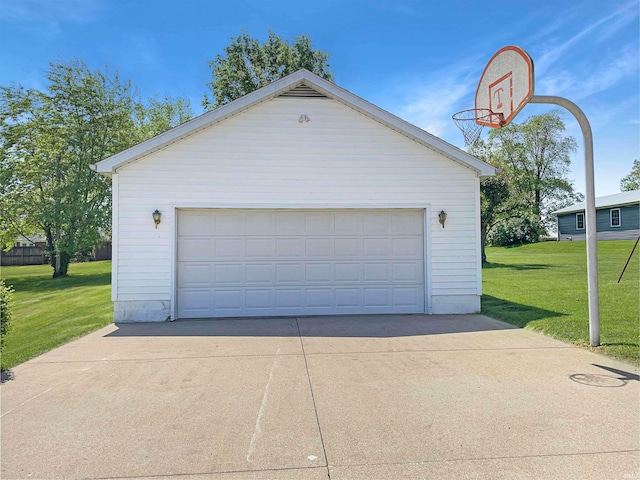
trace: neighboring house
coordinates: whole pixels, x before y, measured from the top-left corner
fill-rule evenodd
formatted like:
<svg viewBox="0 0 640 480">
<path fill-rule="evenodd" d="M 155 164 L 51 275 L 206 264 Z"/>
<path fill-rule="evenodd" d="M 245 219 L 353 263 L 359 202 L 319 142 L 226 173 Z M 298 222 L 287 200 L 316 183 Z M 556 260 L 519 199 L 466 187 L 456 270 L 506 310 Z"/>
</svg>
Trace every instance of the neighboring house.
<svg viewBox="0 0 640 480">
<path fill-rule="evenodd" d="M 24 235 L 19 235 L 15 243 L 14 247 L 33 247 L 35 246 L 43 248 L 46 247 L 46 238 L 40 234 L 35 234 L 37 235 L 32 235 L 28 237 L 22 236 Z"/>
<path fill-rule="evenodd" d="M 304 69 L 92 166 L 96 170 L 113 178 L 113 236 L 112 294 L 115 321 L 162 321 L 167 319 L 190 318 L 385 313 L 468 313 L 480 311 L 481 282 L 479 178 L 495 175 L 495 168 Z M 447 214 L 444 226 L 438 221 L 441 211 Z"/>
<path fill-rule="evenodd" d="M 596 198 L 596 221 L 597 239 L 602 240 L 635 239 L 640 235 L 640 189 Z M 558 240 L 562 241 L 571 240 L 585 240 L 586 232 L 585 205 L 583 201 L 554 212 L 557 216 Z"/>
</svg>

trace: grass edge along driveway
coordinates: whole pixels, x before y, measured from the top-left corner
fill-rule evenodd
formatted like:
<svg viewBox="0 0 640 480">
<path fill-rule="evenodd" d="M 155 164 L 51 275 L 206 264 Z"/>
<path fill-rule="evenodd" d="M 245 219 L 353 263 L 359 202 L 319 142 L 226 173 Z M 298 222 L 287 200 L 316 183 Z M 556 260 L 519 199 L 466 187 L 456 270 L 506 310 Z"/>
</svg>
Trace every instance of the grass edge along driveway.
<svg viewBox="0 0 640 480">
<path fill-rule="evenodd" d="M 483 270 L 483 284 L 482 313 L 512 324 L 546 334 L 563 341 L 586 347 L 589 343 L 585 242 L 546 242 L 518 247 L 487 249 L 488 263 Z M 7 369 L 111 323 L 113 319 L 113 307 L 110 298 L 110 261 L 71 264 L 68 278 L 52 279 L 50 266 L 2 267 L 2 275 L 8 285 L 14 285 L 15 290 L 12 325 L 2 353 L 2 369 Z M 639 365 L 638 348 L 640 316 L 638 294 L 640 283 L 640 251 L 636 251 L 620 284 L 616 282 L 635 241 L 600 241 L 598 245 L 601 334 L 602 346 L 593 350 Z"/>
<path fill-rule="evenodd" d="M 110 295 L 111 260 L 83 263 L 70 264 L 69 277 L 52 279 L 52 268 L 48 265 L 26 266 L 10 266 L 2 267 L 2 277 L 7 285 L 13 285 L 15 291 L 13 299 L 12 320 L 1 356 L 1 367 L 5 370 L 105 326 L 113 321 L 113 308 Z"/>
<path fill-rule="evenodd" d="M 580 346 L 639 365 L 640 306 L 639 302 L 640 282 L 640 251 L 636 249 L 620 283 L 617 281 L 636 240 L 598 241 L 598 264 L 601 347 L 589 348 L 589 329 L 586 260 L 586 242 L 546 242 L 509 248 L 499 247 L 486 248 L 488 263 L 483 269 L 483 286 L 482 313 L 518 326 L 546 334 L 560 340 Z"/>
</svg>

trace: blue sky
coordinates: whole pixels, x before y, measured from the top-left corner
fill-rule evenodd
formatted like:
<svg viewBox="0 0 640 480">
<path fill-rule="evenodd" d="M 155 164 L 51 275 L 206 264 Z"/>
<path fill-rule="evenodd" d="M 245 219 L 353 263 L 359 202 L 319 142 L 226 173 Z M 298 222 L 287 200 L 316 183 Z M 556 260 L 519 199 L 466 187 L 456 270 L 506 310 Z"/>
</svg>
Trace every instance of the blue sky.
<svg viewBox="0 0 640 480">
<path fill-rule="evenodd" d="M 0 0 L 0 86 L 15 82 L 27 87 L 44 88 L 43 75 L 50 61 L 78 57 L 94 68 L 107 66 L 139 87 L 141 95 L 166 94 L 190 97 L 195 114 L 203 113 L 200 103 L 211 75 L 207 63 L 243 30 L 264 41 L 269 29 L 289 40 L 304 32 L 311 37 L 314 47 L 328 52 L 337 84 L 461 148 L 464 139 L 451 120 L 451 114 L 472 106 L 478 81 L 488 59 L 504 45 L 517 45 L 525 49 L 535 61 L 536 95 L 560 95 L 578 104 L 590 119 L 594 135 L 596 174 L 596 196 L 618 193 L 620 178 L 630 171 L 633 160 L 639 157 L 639 0 L 539 0 L 535 2 L 515 2 L 475 0 L 435 1 L 403 0 L 324 0 L 319 2 L 238 0 L 233 2 L 189 0 Z M 570 134 L 576 137 L 581 149 L 574 154 L 570 176 L 578 191 L 584 192 L 582 136 L 576 123 L 568 112 L 564 117 Z M 524 121 L 527 117 L 560 107 L 528 104 L 514 121 Z"/>
</svg>

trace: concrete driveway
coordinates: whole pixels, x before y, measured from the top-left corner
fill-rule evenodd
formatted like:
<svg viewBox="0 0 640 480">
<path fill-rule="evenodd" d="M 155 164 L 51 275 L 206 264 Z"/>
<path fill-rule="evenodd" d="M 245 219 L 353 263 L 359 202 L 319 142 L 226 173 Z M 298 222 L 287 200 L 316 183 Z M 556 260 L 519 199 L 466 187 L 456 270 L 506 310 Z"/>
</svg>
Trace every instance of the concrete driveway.
<svg viewBox="0 0 640 480">
<path fill-rule="evenodd" d="M 631 366 L 479 315 L 457 316 L 388 315 L 378 316 L 251 319 L 112 325 L 14 368 L 1 387 L 2 479 L 34 478 L 309 479 L 387 479 L 410 478 L 447 479 L 565 479 L 640 478 L 639 372 Z"/>
</svg>

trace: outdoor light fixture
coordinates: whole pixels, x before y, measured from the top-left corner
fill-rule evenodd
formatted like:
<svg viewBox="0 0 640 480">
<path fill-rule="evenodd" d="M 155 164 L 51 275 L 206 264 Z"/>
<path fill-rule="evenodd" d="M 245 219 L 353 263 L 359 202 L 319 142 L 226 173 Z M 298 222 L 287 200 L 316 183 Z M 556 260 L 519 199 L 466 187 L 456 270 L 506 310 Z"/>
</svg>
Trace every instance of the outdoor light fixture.
<svg viewBox="0 0 640 480">
<path fill-rule="evenodd" d="M 157 227 L 161 222 L 161 213 L 156 209 L 152 214 L 153 219 L 155 224 L 155 228 L 157 229 Z"/>
<path fill-rule="evenodd" d="M 299 123 L 305 123 L 310 121 L 310 118 L 305 114 L 301 114 L 298 120 Z"/>
<path fill-rule="evenodd" d="M 443 210 L 440 210 L 442 211 L 438 214 L 439 222 L 442 226 L 444 229 L 444 225 L 447 217 L 447 213 Z"/>
</svg>

